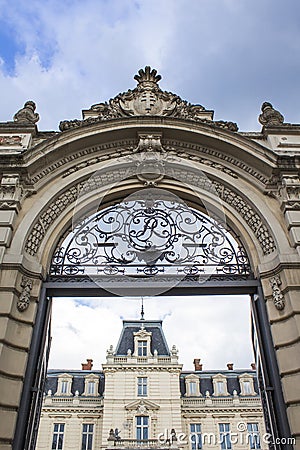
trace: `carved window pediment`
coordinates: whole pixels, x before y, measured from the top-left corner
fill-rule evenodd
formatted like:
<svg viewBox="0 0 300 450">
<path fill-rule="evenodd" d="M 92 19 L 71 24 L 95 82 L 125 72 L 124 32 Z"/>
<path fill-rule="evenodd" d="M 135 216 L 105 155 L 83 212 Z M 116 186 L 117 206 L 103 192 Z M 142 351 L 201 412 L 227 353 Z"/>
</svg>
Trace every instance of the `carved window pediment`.
<svg viewBox="0 0 300 450">
<path fill-rule="evenodd" d="M 157 404 L 148 400 L 144 399 L 142 400 L 137 400 L 125 405 L 125 409 L 128 410 L 137 411 L 143 409 L 151 411 L 159 410 L 160 408 L 161 407 Z"/>
</svg>

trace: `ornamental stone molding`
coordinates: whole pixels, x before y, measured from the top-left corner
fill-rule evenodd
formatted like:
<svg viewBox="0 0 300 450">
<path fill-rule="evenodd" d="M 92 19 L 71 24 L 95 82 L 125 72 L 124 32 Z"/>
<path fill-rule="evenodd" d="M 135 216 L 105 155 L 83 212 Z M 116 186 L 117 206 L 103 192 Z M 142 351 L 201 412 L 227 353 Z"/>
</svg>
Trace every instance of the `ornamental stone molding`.
<svg viewBox="0 0 300 450">
<path fill-rule="evenodd" d="M 277 310 L 283 310 L 285 307 L 285 300 L 284 295 L 281 290 L 280 287 L 282 283 L 281 279 L 279 275 L 277 275 L 269 279 L 272 290 L 273 301 L 275 306 Z"/>
<path fill-rule="evenodd" d="M 47 209 L 43 210 L 34 224 L 25 244 L 25 251 L 33 257 L 38 251 L 41 243 L 47 231 L 56 219 L 64 212 L 66 208 L 77 200 L 79 193 L 83 188 L 86 194 L 102 186 L 109 185 L 136 175 L 136 171 L 135 167 L 125 167 L 112 170 L 100 174 L 100 173 L 85 181 L 81 181 L 63 192 L 48 205 Z M 257 238 L 264 255 L 269 254 L 276 250 L 275 241 L 270 232 L 268 227 L 264 222 L 262 218 L 253 208 L 250 204 L 233 190 L 221 183 L 215 180 L 211 181 L 206 178 L 200 176 L 195 172 L 188 172 L 185 170 L 170 167 L 166 169 L 166 176 L 181 180 L 190 186 L 194 186 L 208 192 L 217 193 L 220 199 L 235 209 L 239 214 L 247 223 Z"/>
<path fill-rule="evenodd" d="M 83 111 L 83 120 L 61 121 L 59 127 L 61 131 L 81 127 L 95 123 L 124 117 L 137 116 L 153 116 L 172 117 L 192 121 L 206 123 L 218 128 L 223 128 L 234 132 L 238 130 L 236 123 L 223 121 L 213 121 L 213 111 L 206 110 L 202 105 L 194 105 L 182 99 L 177 95 L 166 91 L 162 91 L 158 84 L 161 79 L 156 70 L 146 66 L 145 69 L 140 69 L 138 73 L 134 78 L 138 83 L 136 88 L 120 94 L 106 102 L 92 105 L 90 109 Z"/>
<path fill-rule="evenodd" d="M 23 276 L 20 285 L 22 289 L 20 296 L 17 303 L 17 308 L 20 312 L 24 312 L 29 306 L 30 302 L 30 298 L 31 292 L 33 285 L 33 280 L 25 276 Z"/>
</svg>

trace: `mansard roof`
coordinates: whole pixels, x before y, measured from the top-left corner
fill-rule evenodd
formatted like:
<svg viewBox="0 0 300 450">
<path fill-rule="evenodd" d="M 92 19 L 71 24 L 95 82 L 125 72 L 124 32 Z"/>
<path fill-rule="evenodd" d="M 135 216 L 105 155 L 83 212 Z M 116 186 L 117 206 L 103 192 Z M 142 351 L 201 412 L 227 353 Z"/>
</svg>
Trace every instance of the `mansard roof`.
<svg viewBox="0 0 300 450">
<path fill-rule="evenodd" d="M 85 389 L 85 377 L 91 374 L 95 375 L 99 377 L 98 393 L 101 397 L 103 395 L 105 386 L 105 380 L 103 372 L 98 370 L 71 370 L 65 369 L 59 370 L 49 369 L 47 373 L 45 384 L 44 392 L 47 393 L 50 389 L 53 395 L 57 391 L 58 383 L 58 378 L 60 375 L 67 374 L 72 376 L 71 392 L 74 396 L 77 390 L 80 396 L 83 394 Z"/>
<path fill-rule="evenodd" d="M 249 375 L 253 377 L 254 389 L 258 395 L 259 389 L 257 379 L 256 370 L 241 369 L 231 371 L 233 370 L 219 371 L 221 370 L 202 371 L 183 371 L 180 375 L 180 388 L 181 396 L 186 396 L 186 385 L 185 380 L 186 376 L 191 375 L 195 375 L 199 377 L 200 381 L 200 393 L 204 396 L 208 390 L 210 395 L 213 395 L 214 390 L 213 387 L 213 377 L 216 375 L 221 374 L 226 377 L 227 383 L 227 389 L 229 394 L 232 395 L 235 390 L 239 396 L 241 393 L 240 383 L 239 380 L 239 376 L 245 374 Z"/>
<path fill-rule="evenodd" d="M 128 350 L 131 350 L 132 354 L 134 351 L 134 333 L 138 332 L 141 328 L 143 326 L 147 332 L 151 332 L 151 344 L 150 348 L 153 355 L 154 350 L 157 350 L 159 356 L 170 356 L 170 352 L 162 328 L 162 321 L 158 320 L 149 321 L 145 320 L 134 320 L 130 321 L 126 320 L 123 320 L 123 327 L 119 341 L 116 348 L 115 355 L 118 356 L 122 356 L 127 355 Z"/>
</svg>

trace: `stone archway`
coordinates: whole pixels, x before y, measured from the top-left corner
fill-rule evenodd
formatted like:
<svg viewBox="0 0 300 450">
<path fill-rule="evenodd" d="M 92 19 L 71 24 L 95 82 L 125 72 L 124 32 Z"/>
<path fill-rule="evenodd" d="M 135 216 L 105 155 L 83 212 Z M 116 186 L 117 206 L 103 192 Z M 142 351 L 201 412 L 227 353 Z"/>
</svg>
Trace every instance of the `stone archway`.
<svg viewBox="0 0 300 450">
<path fill-rule="evenodd" d="M 75 208 L 89 208 L 96 204 L 100 195 L 112 204 L 132 192 L 154 185 L 175 193 L 189 204 L 201 208 L 204 204 L 215 212 L 221 210 L 228 224 L 240 237 L 250 258 L 255 277 L 260 280 L 265 301 L 270 332 L 273 339 L 291 434 L 300 439 L 300 395 L 296 387 L 300 385 L 299 355 L 300 351 L 298 294 L 300 285 L 299 230 L 299 206 L 300 202 L 299 159 L 300 142 L 298 126 L 283 123 L 282 116 L 269 105 L 264 105 L 261 121 L 264 125 L 261 133 L 239 133 L 234 123 L 213 120 L 213 112 L 199 105 L 191 105 L 176 95 L 161 91 L 158 85 L 159 75 L 147 68 L 137 74 L 138 87 L 105 103 L 100 103 L 83 112 L 83 120 L 61 122 L 61 132 L 38 132 L 35 123 L 38 117 L 32 113 L 25 114 L 28 105 L 15 116 L 15 122 L 0 123 L 1 196 L 0 200 L 1 224 L 0 256 L 1 266 L 1 322 L 0 377 L 1 381 L 0 420 L 0 445 L 8 450 L 13 444 L 24 379 L 35 331 L 39 324 L 40 302 L 52 255 L 58 240 L 71 224 Z"/>
</svg>

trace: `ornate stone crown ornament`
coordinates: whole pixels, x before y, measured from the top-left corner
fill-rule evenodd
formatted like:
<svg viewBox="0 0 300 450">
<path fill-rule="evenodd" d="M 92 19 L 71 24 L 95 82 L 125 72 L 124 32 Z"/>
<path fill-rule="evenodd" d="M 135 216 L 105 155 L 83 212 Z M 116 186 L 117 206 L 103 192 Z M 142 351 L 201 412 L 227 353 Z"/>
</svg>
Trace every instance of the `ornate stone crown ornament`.
<svg viewBox="0 0 300 450">
<path fill-rule="evenodd" d="M 140 69 L 134 78 L 138 83 L 136 88 L 132 90 L 130 89 L 126 92 L 118 95 L 107 102 L 95 104 L 88 110 L 83 110 L 83 120 L 61 121 L 59 127 L 61 132 L 76 127 L 80 127 L 97 122 L 125 117 L 138 116 L 154 116 L 173 117 L 181 119 L 202 122 L 218 127 L 228 129 L 232 131 L 237 131 L 238 127 L 235 123 L 222 121 L 213 121 L 213 111 L 207 110 L 201 105 L 194 105 L 182 99 L 177 95 L 170 92 L 164 91 L 159 87 L 158 83 L 161 79 L 156 70 L 146 66 L 145 69 Z"/>
</svg>

